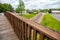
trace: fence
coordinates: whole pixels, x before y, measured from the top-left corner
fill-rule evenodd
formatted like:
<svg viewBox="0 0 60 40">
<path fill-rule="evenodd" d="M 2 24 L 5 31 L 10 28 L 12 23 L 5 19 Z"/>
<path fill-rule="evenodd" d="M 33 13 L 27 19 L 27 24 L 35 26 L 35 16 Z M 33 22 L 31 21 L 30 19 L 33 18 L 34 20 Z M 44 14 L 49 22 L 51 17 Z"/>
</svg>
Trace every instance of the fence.
<svg viewBox="0 0 60 40">
<path fill-rule="evenodd" d="M 16 14 L 9 12 L 5 12 L 4 14 L 10 22 L 16 34 L 20 40 L 60 40 L 60 34 L 49 29 L 48 29 L 41 25 L 37 24 L 34 22 L 28 19 L 26 19 L 20 16 L 17 16 Z"/>
</svg>

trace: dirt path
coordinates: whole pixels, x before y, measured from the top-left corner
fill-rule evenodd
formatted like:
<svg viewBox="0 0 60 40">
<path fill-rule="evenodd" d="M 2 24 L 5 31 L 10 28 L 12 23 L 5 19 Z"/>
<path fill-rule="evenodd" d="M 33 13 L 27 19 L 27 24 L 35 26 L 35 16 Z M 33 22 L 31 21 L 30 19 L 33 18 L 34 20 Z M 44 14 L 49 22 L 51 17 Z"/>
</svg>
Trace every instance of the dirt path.
<svg viewBox="0 0 60 40">
<path fill-rule="evenodd" d="M 44 16 L 44 13 L 38 13 L 36 16 L 30 19 L 31 20 L 35 22 L 40 24 Z"/>
</svg>

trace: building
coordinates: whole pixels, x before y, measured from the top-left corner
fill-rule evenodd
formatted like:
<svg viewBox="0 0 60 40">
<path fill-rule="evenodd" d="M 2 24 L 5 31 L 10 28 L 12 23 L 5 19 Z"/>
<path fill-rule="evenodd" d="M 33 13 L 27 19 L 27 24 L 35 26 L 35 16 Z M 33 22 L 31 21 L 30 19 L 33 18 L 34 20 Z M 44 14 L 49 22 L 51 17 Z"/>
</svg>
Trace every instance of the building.
<svg viewBox="0 0 60 40">
<path fill-rule="evenodd" d="M 56 10 L 52 11 L 53 14 L 60 14 L 60 11 Z"/>
</svg>

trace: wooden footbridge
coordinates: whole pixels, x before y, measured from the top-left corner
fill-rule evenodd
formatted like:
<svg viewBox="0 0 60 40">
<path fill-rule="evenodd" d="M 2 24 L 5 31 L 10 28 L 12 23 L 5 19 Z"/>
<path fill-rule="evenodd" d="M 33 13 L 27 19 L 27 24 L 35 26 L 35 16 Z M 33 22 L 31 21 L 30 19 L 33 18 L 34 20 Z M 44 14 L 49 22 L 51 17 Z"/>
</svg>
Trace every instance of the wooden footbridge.
<svg viewBox="0 0 60 40">
<path fill-rule="evenodd" d="M 4 15 L 0 16 L 0 40 L 46 40 L 44 39 L 49 40 L 60 40 L 60 34 L 49 29 L 45 28 L 45 27 L 34 22 L 28 19 L 26 19 L 20 16 L 17 16 L 16 14 L 9 12 L 5 12 Z M 39 35 L 39 38 L 36 37 Z"/>
</svg>

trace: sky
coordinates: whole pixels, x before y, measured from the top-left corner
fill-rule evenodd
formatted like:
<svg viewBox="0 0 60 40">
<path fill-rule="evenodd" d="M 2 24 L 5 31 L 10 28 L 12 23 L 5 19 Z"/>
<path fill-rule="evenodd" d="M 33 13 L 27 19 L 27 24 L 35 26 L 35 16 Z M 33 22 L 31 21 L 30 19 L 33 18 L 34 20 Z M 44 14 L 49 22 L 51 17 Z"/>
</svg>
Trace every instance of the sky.
<svg viewBox="0 0 60 40">
<path fill-rule="evenodd" d="M 31 9 L 29 10 L 34 9 L 44 9 L 48 8 L 46 9 L 53 8 L 60 8 L 60 0 L 21 0 L 24 2 L 26 10 L 27 9 Z M 14 8 L 18 8 L 17 7 L 19 3 L 19 0 L 0 0 L 0 3 L 10 3 Z"/>
</svg>

